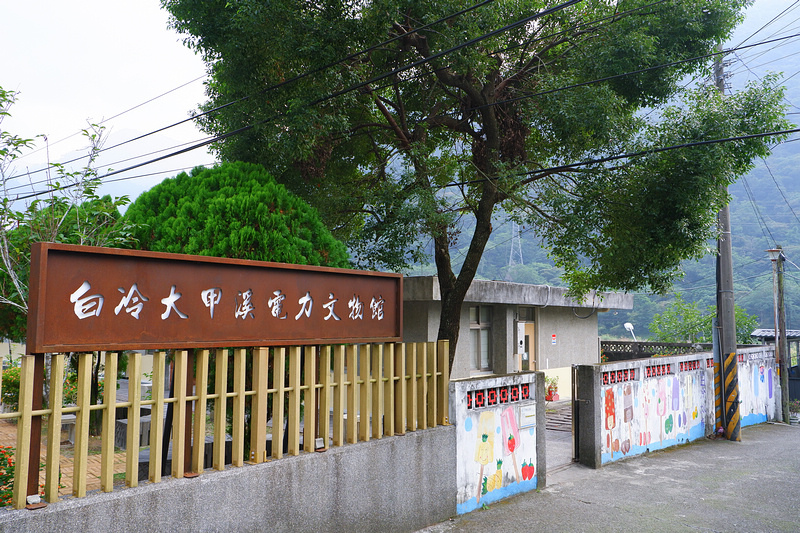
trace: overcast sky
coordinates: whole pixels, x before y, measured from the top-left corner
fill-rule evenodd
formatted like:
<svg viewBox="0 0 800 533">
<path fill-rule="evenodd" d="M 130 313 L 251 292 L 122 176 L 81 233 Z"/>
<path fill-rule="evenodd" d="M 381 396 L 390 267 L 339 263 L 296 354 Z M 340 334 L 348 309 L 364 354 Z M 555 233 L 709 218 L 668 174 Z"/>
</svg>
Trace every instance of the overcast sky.
<svg viewBox="0 0 800 533">
<path fill-rule="evenodd" d="M 4 130 L 26 137 L 47 134 L 50 161 L 65 161 L 88 144 L 76 133 L 89 122 L 104 121 L 109 133 L 106 147 L 182 120 L 204 100 L 202 77 L 206 74 L 203 61 L 181 43 L 181 37 L 167 27 L 168 14 L 161 9 L 157 0 L 126 2 L 103 0 L 25 0 L 3 3 L 0 21 L 0 49 L 4 50 L 0 70 L 0 87 L 19 92 L 18 102 L 12 109 L 12 117 L 1 124 Z M 120 170 L 145 159 L 123 161 L 128 158 L 202 139 L 203 135 L 189 123 L 106 152 L 98 168 Z M 114 194 L 128 194 L 133 197 L 184 167 L 213 163 L 213 157 L 204 150 L 197 151 L 133 171 L 119 177 L 164 172 L 155 176 L 119 181 L 103 190 Z M 798 3 L 794 0 L 757 0 L 748 17 L 760 26 L 788 7 Z M 47 159 L 47 150 L 42 149 L 19 160 L 15 173 L 40 168 Z M 36 190 L 41 190 L 42 172 L 18 180 L 18 193 L 30 192 L 32 180 Z M 789 23 L 800 17 L 800 9 L 796 8 L 784 18 Z M 742 72 L 733 80 L 735 86 L 743 83 L 748 73 Z M 728 45 L 737 45 L 745 36 L 740 32 Z M 155 100 L 115 118 L 110 118 L 155 98 Z M 43 139 L 36 139 L 37 149 L 47 146 Z M 151 158 L 173 150 L 145 157 Z"/>
<path fill-rule="evenodd" d="M 187 118 L 191 110 L 204 101 L 203 82 L 205 67 L 201 59 L 181 43 L 180 36 L 167 27 L 168 14 L 161 9 L 157 0 L 126 2 L 103 0 L 27 0 L 22 2 L 4 2 L 0 19 L 0 47 L 3 51 L 0 73 L 0 87 L 20 92 L 10 119 L 3 120 L 3 129 L 28 139 L 42 133 L 48 136 L 50 160 L 60 161 L 89 144 L 77 133 L 90 122 L 106 121 L 108 136 L 106 147 Z M 100 168 L 123 169 L 140 160 L 120 162 L 126 158 L 200 139 L 204 136 L 189 123 L 146 139 L 107 152 L 100 161 Z M 201 149 L 186 156 L 174 158 L 127 174 L 142 174 L 213 162 L 213 157 Z M 163 175 L 119 182 L 112 188 L 115 194 L 130 193 L 134 196 L 164 178 Z M 41 150 L 17 161 L 17 171 L 39 168 L 47 159 L 47 150 Z M 156 97 L 153 101 L 115 118 L 111 118 Z M 46 147 L 45 141 L 40 138 L 35 140 L 37 148 Z M 30 178 L 38 182 L 44 175 L 40 172 Z"/>
</svg>

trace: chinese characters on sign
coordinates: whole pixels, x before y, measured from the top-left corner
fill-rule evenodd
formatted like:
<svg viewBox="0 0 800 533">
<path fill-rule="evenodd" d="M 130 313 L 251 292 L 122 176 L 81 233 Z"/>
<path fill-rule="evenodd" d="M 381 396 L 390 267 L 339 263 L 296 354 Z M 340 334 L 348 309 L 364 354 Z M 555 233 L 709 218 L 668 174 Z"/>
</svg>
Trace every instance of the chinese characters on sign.
<svg viewBox="0 0 800 533">
<path fill-rule="evenodd" d="M 72 311 L 79 320 L 101 316 L 105 297 L 99 293 L 85 296 L 92 288 L 90 281 L 86 280 L 69 296 L 69 301 L 73 304 Z M 114 314 L 118 315 L 123 310 L 132 317 L 138 320 L 145 303 L 151 301 L 138 289 L 138 283 L 133 283 L 127 294 L 123 287 L 117 290 L 124 295 L 114 309 Z M 254 290 L 248 289 L 236 293 L 231 310 L 236 319 L 254 318 L 258 309 L 254 303 Z M 177 303 L 184 295 L 180 292 L 176 292 L 177 284 L 170 287 L 170 294 L 160 300 L 163 310 L 160 316 L 161 320 L 167 320 L 174 313 L 179 319 L 189 319 L 188 315 L 179 310 Z M 198 295 L 203 304 L 208 309 L 211 320 L 215 318 L 215 309 L 219 306 L 224 307 L 223 300 L 224 291 L 218 287 L 203 289 Z M 264 308 L 273 319 L 287 319 L 283 304 L 286 297 L 281 290 L 276 290 L 271 293 L 273 297 L 268 299 Z M 306 291 L 304 296 L 297 301 L 298 311 L 293 320 L 311 317 L 314 300 L 310 292 Z M 348 304 L 350 311 L 347 317 L 353 321 L 364 320 L 364 307 L 359 295 L 353 295 Z M 383 308 L 385 301 L 381 295 L 372 297 L 370 305 L 371 316 L 367 319 L 384 320 Z M 333 292 L 328 295 L 329 301 L 321 306 L 327 310 L 324 320 L 341 320 L 334 308 L 338 300 Z"/>
<path fill-rule="evenodd" d="M 255 346 L 357 342 L 392 342 L 402 340 L 402 276 L 392 274 L 192 256 L 42 243 L 36 243 L 32 262 L 28 344 L 30 353 L 89 350 Z"/>
</svg>

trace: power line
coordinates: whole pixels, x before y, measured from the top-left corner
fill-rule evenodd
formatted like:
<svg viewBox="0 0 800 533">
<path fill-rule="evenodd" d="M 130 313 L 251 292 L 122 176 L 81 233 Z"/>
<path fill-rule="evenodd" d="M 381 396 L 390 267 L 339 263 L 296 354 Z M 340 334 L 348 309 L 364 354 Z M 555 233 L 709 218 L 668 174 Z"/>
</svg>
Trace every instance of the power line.
<svg viewBox="0 0 800 533">
<path fill-rule="evenodd" d="M 138 104 L 99 122 L 98 125 L 101 125 L 161 98 L 193 83 L 207 77 L 205 74 L 192 80 L 191 80 L 150 99 Z M 101 151 L 112 149 L 127 143 L 162 131 L 168 128 L 163 128 L 144 135 L 107 148 Z M 81 134 L 83 129 L 59 140 L 49 144 L 50 147 Z M 26 153 L 15 159 L 19 160 L 32 155 L 48 148 L 49 147 L 43 147 Z M 82 155 L 81 157 L 62 163 L 67 164 L 78 161 L 87 157 Z M 184 120 L 173 125 L 178 125 L 187 121 Z M 12 179 L 19 176 L 12 176 L 6 179 Z M 46 169 L 34 171 L 39 172 Z M 47 168 L 53 168 L 52 166 Z"/>
<path fill-rule="evenodd" d="M 527 172 L 519 173 L 515 176 L 533 176 L 533 180 L 548 176 L 552 174 L 585 166 L 601 164 L 618 160 L 651 155 L 686 148 L 691 148 L 736 141 L 784 135 L 800 132 L 800 127 L 788 130 L 783 130 L 757 134 L 752 134 L 726 138 L 692 142 L 645 150 L 587 160 L 581 162 L 558 166 Z M 479 179 L 451 183 L 442 187 L 460 186 L 491 181 L 498 178 L 478 178 Z"/>
<path fill-rule="evenodd" d="M 495 0 L 484 0 L 476 4 L 427 24 L 412 29 L 405 33 L 397 35 L 380 43 L 361 50 L 336 61 L 300 74 L 267 87 L 257 92 L 237 99 L 193 115 L 188 118 L 128 140 L 104 149 L 109 150 L 166 130 L 224 109 L 248 100 L 256 96 L 261 95 L 298 81 L 375 50 L 403 38 L 477 9 L 493 2 Z M 68 164 L 83 159 L 87 156 L 82 156 L 61 164 Z M 28 175 L 26 173 L 6 178 L 11 179 Z M 39 172 L 52 168 L 53 165 L 33 172 Z M 73 137 L 81 132 L 79 132 L 69 137 Z M 583 0 L 572 0 L 579 2 Z"/>
<path fill-rule="evenodd" d="M 756 204 L 754 195 L 745 176 L 743 178 L 743 184 L 750 203 L 755 215 L 760 228 L 768 246 L 775 241 L 775 240 L 764 218 L 761 214 Z M 767 237 L 767 233 L 769 233 L 769 238 Z"/>
<path fill-rule="evenodd" d="M 794 8 L 800 4 L 800 0 L 795 0 L 794 3 L 789 6 L 760 28 L 754 32 L 739 44 L 743 44 L 759 33 L 767 27 L 772 24 Z"/>
<path fill-rule="evenodd" d="M 583 0 L 570 0 L 567 2 L 525 18 L 503 27 L 469 40 L 461 44 L 428 57 L 374 77 L 367 81 L 358 83 L 342 90 L 331 93 L 307 104 L 307 106 L 313 106 L 397 74 L 429 62 L 503 32 L 528 23 L 535 19 L 578 3 Z M 97 179 L 102 179 L 196 149 L 206 146 L 244 132 L 284 114 L 282 113 L 200 142 L 191 146 L 164 156 L 123 169 L 105 174 Z M 761 135 L 740 137 L 696 143 L 692 143 L 659 149 L 655 149 L 632 154 L 625 154 L 537 171 L 538 173 L 565 170 L 578 166 L 584 166 L 588 164 L 597 164 L 618 159 L 679 148 L 696 146 L 733 140 L 741 140 L 760 136 L 793 133 L 799 130 L 788 130 L 783 132 L 773 132 Z M 530 97 L 584 85 L 601 82 L 610 79 L 643 72 L 657 68 L 662 68 L 731 52 L 731 50 L 722 51 L 672 63 L 592 81 L 540 93 L 531 94 L 523 97 Z M 746 48 L 768 44 L 795 36 L 789 36 L 745 46 Z M 16 199 L 24 199 L 36 196 L 45 192 L 23 196 Z M 519 99 L 519 98 L 493 103 L 495 105 Z"/>
<path fill-rule="evenodd" d="M 546 95 L 569 89 L 577 88 L 629 76 L 666 68 L 704 59 L 708 59 L 716 56 L 729 54 L 738 50 L 749 48 L 800 36 L 800 32 L 792 35 L 737 48 L 728 49 L 686 59 L 676 61 L 669 63 L 645 68 L 634 71 L 623 73 L 566 86 L 539 92 L 525 94 L 518 97 L 479 106 L 469 109 L 469 111 L 478 110 L 487 107 L 510 103 L 533 97 Z"/>
<path fill-rule="evenodd" d="M 148 153 L 130 157 L 105 164 L 102 166 L 110 167 L 122 163 L 138 159 L 177 148 L 189 145 L 198 141 L 190 141 L 158 150 L 153 151 Z M 52 182 L 49 178 L 37 181 L 33 181 L 28 183 L 5 188 L 6 191 L 14 191 L 14 190 L 43 184 Z M 212 137 L 207 137 L 203 140 L 208 140 Z"/>
<path fill-rule="evenodd" d="M 311 107 L 359 89 L 397 74 L 412 69 L 430 62 L 499 34 L 529 23 L 539 18 L 559 11 L 583 1 L 584 0 L 569 0 L 563 3 L 523 18 L 507 25 L 466 41 L 460 44 L 422 59 L 397 68 L 346 88 L 329 94 L 307 103 L 305 107 Z M 245 132 L 286 114 L 281 113 L 217 136 L 213 138 L 175 152 L 120 170 L 107 173 L 103 176 L 95 178 L 99 180 L 171 157 L 179 155 L 214 143 Z M 18 197 L 15 200 L 23 200 L 45 194 L 50 191 L 37 192 Z M 72 187 L 78 184 L 71 184 L 66 187 Z"/>
<path fill-rule="evenodd" d="M 183 120 L 106 148 L 99 152 L 110 150 L 185 123 L 202 117 L 247 100 L 253 97 L 276 89 L 330 68 L 408 36 L 467 13 L 490 3 L 495 0 L 485 0 L 467 8 L 401 34 L 357 52 L 339 60 L 303 73 L 263 89 L 258 92 L 210 109 Z M 576 27 L 607 21 L 666 2 L 668 0 L 657 0 L 652 3 L 622 12 L 617 12 L 612 15 L 589 22 L 576 25 Z M 520 21 L 526 23 L 532 20 L 582 1 L 583 0 L 572 0 L 563 5 L 548 9 Z M 497 33 L 513 29 L 518 23 L 511 25 L 478 37 L 474 40 L 482 40 Z M 50 167 L 9 177 L 8 179 L 25 177 L 54 167 Z M 85 158 L 85 155 L 60 164 L 69 164 Z M 386 75 L 376 78 L 367 83 L 393 75 L 398 71 L 394 71 Z M 455 51 L 464 46 L 459 46 L 446 51 L 441 55 Z M 414 64 L 400 70 L 406 70 L 419 64 Z M 435 58 L 427 58 L 420 63 L 429 61 Z M 560 32 L 547 37 L 558 36 Z M 341 95 L 335 94 L 326 99 Z M 355 89 L 351 87 L 346 92 Z M 320 102 L 315 102 L 309 105 L 314 105 Z"/>
</svg>

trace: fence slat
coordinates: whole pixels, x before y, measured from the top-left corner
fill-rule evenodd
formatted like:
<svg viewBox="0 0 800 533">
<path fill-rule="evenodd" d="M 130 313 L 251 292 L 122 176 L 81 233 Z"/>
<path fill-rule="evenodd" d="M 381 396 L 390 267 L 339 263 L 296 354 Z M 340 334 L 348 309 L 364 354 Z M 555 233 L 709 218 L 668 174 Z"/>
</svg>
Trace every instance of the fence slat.
<svg viewBox="0 0 800 533">
<path fill-rule="evenodd" d="M 128 394 L 131 405 L 128 409 L 128 423 L 126 437 L 126 485 L 130 487 L 138 487 L 138 473 L 139 455 L 141 436 L 141 353 L 133 352 L 129 357 L 128 365 L 129 389 Z M 153 425 L 153 417 L 151 412 L 151 430 Z"/>
<path fill-rule="evenodd" d="M 384 391 L 383 371 L 384 353 L 382 344 L 371 345 L 372 357 L 372 374 L 375 380 L 372 392 L 372 407 L 371 411 L 372 427 L 372 437 L 379 440 L 383 435 L 383 413 Z"/>
<path fill-rule="evenodd" d="M 396 402 L 394 407 L 395 417 L 395 434 L 405 434 L 407 427 L 407 415 L 408 411 L 407 402 L 407 387 L 406 366 L 407 348 L 405 343 L 396 344 L 395 359 L 395 375 L 397 378 L 395 382 L 395 394 Z"/>
<path fill-rule="evenodd" d="M 437 354 L 436 350 L 437 346 L 434 342 L 427 343 L 427 396 L 426 400 L 427 408 L 427 427 L 435 427 L 437 423 L 436 417 L 437 405 Z"/>
<path fill-rule="evenodd" d="M 299 444 L 300 436 L 300 385 L 301 349 L 297 345 L 289 348 L 288 352 L 289 364 L 289 386 L 287 415 L 288 423 L 288 453 L 291 455 L 299 455 L 300 448 Z"/>
<path fill-rule="evenodd" d="M 234 394 L 232 412 L 232 466 L 239 467 L 243 465 L 244 458 L 245 400 L 245 383 L 246 367 L 245 363 L 246 353 L 246 349 L 236 349 L 234 352 L 233 378 Z"/>
<path fill-rule="evenodd" d="M 274 349 L 273 374 L 273 388 L 276 391 L 273 396 L 273 402 L 272 417 L 273 421 L 272 432 L 272 456 L 276 459 L 283 457 L 284 423 L 285 393 L 285 380 L 286 350 L 283 346 Z"/>
<path fill-rule="evenodd" d="M 359 377 L 360 385 L 359 432 L 359 439 L 364 442 L 369 441 L 370 437 L 370 428 L 372 385 L 370 382 L 371 345 L 368 344 L 359 346 L 359 356 L 360 370 Z"/>
<path fill-rule="evenodd" d="M 227 405 L 227 383 L 228 357 L 227 350 L 223 349 L 217 349 L 215 356 L 215 392 L 218 396 L 214 401 L 214 432 L 213 455 L 213 468 L 220 471 L 225 470 L 226 443 Z"/>
<path fill-rule="evenodd" d="M 394 393 L 395 389 L 395 375 L 394 371 L 395 349 L 395 343 L 386 343 L 383 348 L 384 360 L 383 364 L 384 374 L 386 380 L 384 388 L 384 405 L 383 410 L 384 426 L 383 430 L 385 436 L 394 436 L 395 432 L 395 411 L 394 407 L 395 397 Z"/>
<path fill-rule="evenodd" d="M 359 395 L 359 389 L 357 375 L 357 347 L 354 345 L 348 345 L 346 349 L 347 356 L 346 360 L 348 384 L 347 389 L 347 438 L 347 443 L 356 443 L 358 440 L 357 430 L 358 424 L 358 412 L 357 414 Z"/>
<path fill-rule="evenodd" d="M 303 397 L 303 403 L 304 407 L 303 412 L 304 425 L 303 430 L 303 450 L 307 452 L 312 452 L 315 450 L 316 428 L 316 391 L 315 387 L 316 379 L 316 366 L 317 362 L 316 353 L 316 347 L 308 345 L 305 349 L 304 383 L 307 388 L 304 392 Z"/>
<path fill-rule="evenodd" d="M 93 354 L 89 353 L 79 353 L 77 368 L 78 372 L 77 393 L 76 403 L 79 409 L 76 413 L 76 431 L 73 464 L 73 496 L 82 497 L 86 496 L 86 483 L 90 413 L 89 409 L 90 401 L 90 384 L 92 360 Z"/>
<path fill-rule="evenodd" d="M 45 473 L 45 500 L 51 503 L 59 502 L 60 447 L 62 420 L 64 361 L 64 353 L 59 353 L 51 355 L 50 370 L 50 404 L 52 412 L 48 420 L 48 437 Z M 0 358 L 0 368 L 2 368 L 2 358 Z"/>
<path fill-rule="evenodd" d="M 408 431 L 416 431 L 417 427 L 417 416 L 418 412 L 417 407 L 418 398 L 417 391 L 417 343 L 411 343 L 406 346 L 406 353 L 407 357 L 406 364 L 406 370 L 408 377 L 407 386 L 407 427 Z"/>
<path fill-rule="evenodd" d="M 416 414 L 417 418 L 417 429 L 427 429 L 427 398 L 428 394 L 427 369 L 427 363 L 428 357 L 427 353 L 428 343 L 418 343 L 417 348 L 417 392 L 418 396 L 417 401 L 418 410 Z"/>
<path fill-rule="evenodd" d="M 162 464 L 164 408 L 165 360 L 166 356 L 165 352 L 160 351 L 153 354 L 153 364 L 151 394 L 154 403 L 151 408 L 150 444 L 149 453 L 149 480 L 154 483 L 161 480 Z M 129 372 L 129 380 L 131 373 Z"/>
<path fill-rule="evenodd" d="M 196 394 L 198 398 L 195 403 L 193 433 L 192 463 L 191 461 L 192 472 L 197 473 L 203 472 L 205 461 L 205 443 L 208 385 L 209 350 L 202 350 L 198 352 L 196 364 Z"/>
<path fill-rule="evenodd" d="M 442 425 L 449 425 L 449 341 L 445 340 L 440 340 L 437 344 L 438 363 L 437 368 L 442 373 L 439 381 L 438 404 L 438 423 Z"/>
<path fill-rule="evenodd" d="M 29 452 L 31 448 L 31 430 L 32 418 L 35 356 L 31 355 L 21 356 L 20 387 L 18 405 L 20 415 L 17 425 L 17 445 L 15 455 L 15 474 L 13 490 L 13 506 L 17 509 L 23 509 L 26 505 L 29 467 L 30 463 Z"/>
<path fill-rule="evenodd" d="M 339 345 L 332 348 L 334 360 L 334 375 L 335 387 L 333 393 L 333 414 L 332 418 L 333 430 L 333 446 L 342 446 L 345 441 L 344 421 L 346 397 L 345 374 L 345 346 Z"/>
<path fill-rule="evenodd" d="M 266 460 L 267 413 L 268 397 L 268 348 L 262 347 L 253 351 L 253 359 L 252 381 L 255 394 L 252 399 L 250 423 L 251 423 L 250 462 L 261 463 Z"/>
<path fill-rule="evenodd" d="M 186 393 L 188 352 L 185 350 L 176 350 L 174 353 L 175 362 L 174 366 L 173 395 L 175 401 L 173 408 L 172 447 L 171 466 L 172 476 L 177 479 L 184 477 L 185 446 L 186 432 Z"/>
<path fill-rule="evenodd" d="M 116 415 L 117 378 L 118 354 L 114 352 L 105 352 L 105 380 L 103 394 L 103 406 L 101 432 L 101 489 L 104 493 L 113 491 L 114 459 L 114 442 Z"/>
<path fill-rule="evenodd" d="M 319 365 L 319 370 L 320 382 L 322 386 L 320 390 L 319 411 L 319 435 L 323 440 L 323 449 L 329 449 L 331 401 L 333 391 L 331 385 L 331 346 L 325 346 L 320 350 Z"/>
</svg>

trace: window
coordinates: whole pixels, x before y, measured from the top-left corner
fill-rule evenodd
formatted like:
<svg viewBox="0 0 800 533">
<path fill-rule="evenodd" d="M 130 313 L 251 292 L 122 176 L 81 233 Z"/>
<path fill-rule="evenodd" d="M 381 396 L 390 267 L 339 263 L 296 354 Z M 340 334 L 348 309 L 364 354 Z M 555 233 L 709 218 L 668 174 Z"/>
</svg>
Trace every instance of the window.
<svg viewBox="0 0 800 533">
<path fill-rule="evenodd" d="M 491 371 L 492 342 L 491 341 L 492 333 L 491 329 L 492 321 L 492 308 L 488 306 L 470 306 L 470 339 L 472 359 L 471 363 L 474 369 L 478 370 L 487 371 Z"/>
</svg>

